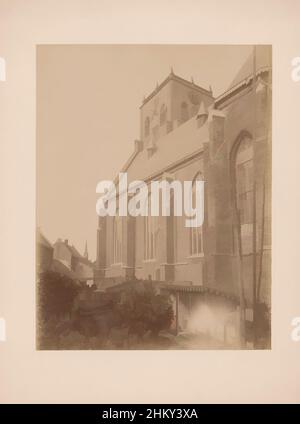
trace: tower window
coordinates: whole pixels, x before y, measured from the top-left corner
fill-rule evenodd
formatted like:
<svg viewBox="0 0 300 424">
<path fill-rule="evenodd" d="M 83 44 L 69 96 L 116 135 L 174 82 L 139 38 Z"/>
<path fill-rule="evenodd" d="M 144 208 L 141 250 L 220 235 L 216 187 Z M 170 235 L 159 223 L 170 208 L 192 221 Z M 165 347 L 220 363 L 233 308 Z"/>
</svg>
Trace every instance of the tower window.
<svg viewBox="0 0 300 424">
<path fill-rule="evenodd" d="M 180 119 L 181 123 L 182 123 L 186 122 L 189 118 L 189 115 L 188 106 L 186 102 L 182 102 L 181 105 L 181 114 Z"/>
<path fill-rule="evenodd" d="M 160 125 L 164 125 L 166 121 L 167 117 L 167 108 L 165 104 L 164 103 L 161 107 L 160 112 Z"/>
</svg>

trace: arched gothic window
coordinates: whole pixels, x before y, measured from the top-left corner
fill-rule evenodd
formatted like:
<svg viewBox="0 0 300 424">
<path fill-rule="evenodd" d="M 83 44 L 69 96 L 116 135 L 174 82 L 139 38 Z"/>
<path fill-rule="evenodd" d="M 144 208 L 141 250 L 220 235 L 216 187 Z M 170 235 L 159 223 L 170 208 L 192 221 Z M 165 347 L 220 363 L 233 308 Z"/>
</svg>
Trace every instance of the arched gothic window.
<svg viewBox="0 0 300 424">
<path fill-rule="evenodd" d="M 243 254 L 248 254 L 252 252 L 253 234 L 253 184 L 254 180 L 253 169 L 253 143 L 251 137 L 244 137 L 240 142 L 236 151 L 234 167 L 235 171 L 235 186 L 236 204 L 239 215 L 239 219 L 241 236 L 241 246 Z"/>
<path fill-rule="evenodd" d="M 122 222 L 121 217 L 117 215 L 117 216 L 114 217 L 113 224 L 113 263 L 115 264 L 122 263 Z"/>
<path fill-rule="evenodd" d="M 151 197 L 149 194 L 148 201 L 148 216 L 144 216 L 144 260 L 151 260 L 156 258 L 157 248 L 157 239 L 158 221 L 159 217 L 151 215 Z"/>
<path fill-rule="evenodd" d="M 202 254 L 203 252 L 203 236 L 202 225 L 198 227 L 191 227 L 190 230 L 190 255 L 193 256 L 198 256 Z M 203 175 L 200 171 L 196 176 L 193 181 L 192 190 L 192 203 L 193 209 L 196 205 L 196 181 L 203 181 Z"/>
</svg>

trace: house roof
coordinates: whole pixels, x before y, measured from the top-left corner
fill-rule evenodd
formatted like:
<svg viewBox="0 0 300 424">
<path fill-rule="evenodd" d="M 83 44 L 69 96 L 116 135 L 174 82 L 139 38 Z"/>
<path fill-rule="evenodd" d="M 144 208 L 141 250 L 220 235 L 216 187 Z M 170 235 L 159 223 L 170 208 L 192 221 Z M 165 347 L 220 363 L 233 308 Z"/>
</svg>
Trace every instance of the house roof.
<svg viewBox="0 0 300 424">
<path fill-rule="evenodd" d="M 78 257 L 78 261 L 81 263 L 83 263 L 93 268 L 94 267 L 94 263 L 87 258 L 86 258 L 82 256 L 79 259 Z"/>
<path fill-rule="evenodd" d="M 73 279 L 78 279 L 77 275 L 65 265 L 60 261 L 56 259 L 53 259 L 51 269 L 52 267 L 52 270 L 58 273 L 66 276 Z"/>
<path fill-rule="evenodd" d="M 90 266 L 93 267 L 93 263 L 82 255 L 80 253 L 76 248 L 74 245 L 71 245 L 65 241 L 60 239 L 58 239 L 55 243 L 55 244 L 60 243 L 66 247 L 69 251 L 71 253 L 72 257 L 76 258 L 77 260 Z"/>
<path fill-rule="evenodd" d="M 70 251 L 72 255 L 73 256 L 77 258 L 81 258 L 82 256 L 75 247 L 75 246 L 72 245 L 72 246 L 68 244 L 67 246 Z"/>
<path fill-rule="evenodd" d="M 72 256 L 77 258 L 80 262 L 85 263 L 87 265 L 93 266 L 92 262 L 87 258 L 80 254 L 78 250 L 75 247 L 75 246 L 68 245 L 68 247 L 71 252 Z"/>
<path fill-rule="evenodd" d="M 37 229 L 36 240 L 37 244 L 41 245 L 48 248 L 52 250 L 53 248 L 52 244 L 48 241 L 48 239 L 44 236 L 39 228 Z"/>
</svg>

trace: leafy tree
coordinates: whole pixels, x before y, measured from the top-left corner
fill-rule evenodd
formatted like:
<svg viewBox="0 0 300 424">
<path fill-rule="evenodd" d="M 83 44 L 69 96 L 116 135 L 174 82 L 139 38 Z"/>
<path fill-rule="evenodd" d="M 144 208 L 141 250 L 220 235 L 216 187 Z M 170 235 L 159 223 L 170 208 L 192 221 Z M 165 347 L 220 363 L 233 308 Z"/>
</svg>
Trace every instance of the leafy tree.
<svg viewBox="0 0 300 424">
<path fill-rule="evenodd" d="M 72 310 L 74 300 L 79 291 L 79 287 L 73 279 L 53 271 L 45 271 L 39 274 L 38 289 L 39 318 L 42 324 L 47 322 L 51 319 L 64 317 L 66 314 L 70 314 Z"/>
</svg>

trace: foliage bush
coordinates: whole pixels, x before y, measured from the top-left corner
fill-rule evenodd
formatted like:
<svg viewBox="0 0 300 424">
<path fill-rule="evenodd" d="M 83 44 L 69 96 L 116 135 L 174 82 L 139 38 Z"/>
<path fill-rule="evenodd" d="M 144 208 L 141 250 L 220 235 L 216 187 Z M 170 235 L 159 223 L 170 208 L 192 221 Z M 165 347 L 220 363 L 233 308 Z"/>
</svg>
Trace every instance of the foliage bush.
<svg viewBox="0 0 300 424">
<path fill-rule="evenodd" d="M 119 315 L 123 325 L 129 328 L 129 332 L 141 336 L 148 331 L 151 331 L 153 337 L 156 337 L 161 330 L 169 329 L 170 326 L 174 317 L 172 306 L 168 295 L 158 294 L 151 284 L 144 284 L 140 287 L 141 283 L 138 282 L 130 286 L 121 290 L 121 300 L 116 306 L 116 311 Z"/>
<path fill-rule="evenodd" d="M 68 277 L 50 270 L 39 273 L 37 290 L 38 304 L 38 327 L 40 343 L 48 343 L 49 339 L 54 342 L 60 334 L 64 332 L 69 326 L 75 298 L 76 298 L 80 288 L 75 281 Z"/>
<path fill-rule="evenodd" d="M 160 331 L 169 329 L 174 318 L 172 306 L 168 295 L 161 294 L 156 291 L 151 282 L 134 281 L 114 287 L 112 291 L 104 292 L 97 296 L 93 290 L 78 286 L 72 279 L 52 271 L 41 272 L 38 284 L 38 309 L 40 340 L 40 349 L 71 349 L 128 348 L 149 341 L 158 340 Z"/>
</svg>

